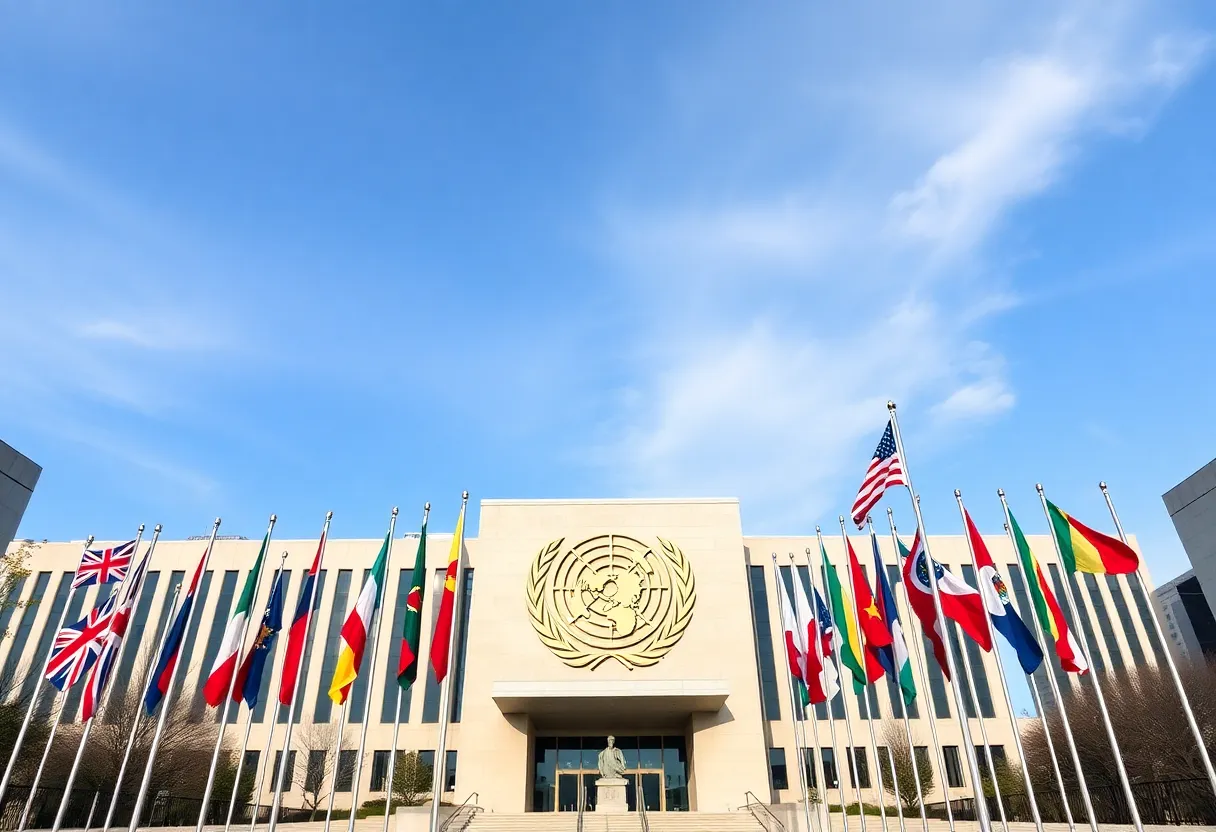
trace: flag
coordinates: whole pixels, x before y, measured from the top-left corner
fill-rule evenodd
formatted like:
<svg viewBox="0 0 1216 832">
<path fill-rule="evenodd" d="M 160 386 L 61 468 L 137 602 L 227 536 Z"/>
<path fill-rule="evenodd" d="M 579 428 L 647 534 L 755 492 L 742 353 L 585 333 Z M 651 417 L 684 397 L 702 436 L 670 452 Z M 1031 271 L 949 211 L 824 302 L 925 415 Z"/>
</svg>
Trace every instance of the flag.
<svg viewBox="0 0 1216 832">
<path fill-rule="evenodd" d="M 85 551 L 71 584 L 72 590 L 97 584 L 106 584 L 120 582 L 125 578 L 135 547 L 135 541 L 133 540 L 106 549 Z"/>
<path fill-rule="evenodd" d="M 449 654 L 450 638 L 453 622 L 456 586 L 456 582 L 463 542 L 463 529 L 465 506 L 462 504 L 451 546 L 439 610 L 431 645 L 431 662 L 437 682 L 442 682 L 448 671 L 450 658 Z"/>
<path fill-rule="evenodd" d="M 314 594 L 326 541 L 326 535 L 324 531 L 319 541 L 317 552 L 300 591 L 297 604 L 290 627 L 280 684 L 279 701 L 283 706 L 290 706 L 294 697 L 298 673 L 304 652 L 311 609 L 314 604 Z"/>
<path fill-rule="evenodd" d="M 833 620 L 840 623 L 841 630 L 838 631 L 839 659 L 853 674 L 854 690 L 860 692 L 868 683 L 867 676 L 861 662 L 862 652 L 861 642 L 854 618 L 850 611 L 851 600 L 836 574 L 835 567 L 831 564 L 821 542 L 821 553 L 827 574 L 827 587 L 831 605 L 831 615 Z"/>
<path fill-rule="evenodd" d="M 232 696 L 233 701 L 244 700 L 249 708 L 254 708 L 258 703 L 264 666 L 272 651 L 275 637 L 282 627 L 285 587 L 285 575 L 281 568 L 276 573 L 270 596 L 255 639 L 238 670 Z"/>
<path fill-rule="evenodd" d="M 853 582 L 853 589 L 856 596 L 856 611 L 862 634 L 867 678 L 870 683 L 881 679 L 885 670 L 878 651 L 891 645 L 892 637 L 881 614 L 850 541 L 846 538 L 846 545 Z"/>
<path fill-rule="evenodd" d="M 934 562 L 937 587 L 943 614 L 958 624 L 963 631 L 986 651 L 992 650 L 991 637 L 985 616 L 982 598 L 977 590 L 971 587 L 939 564 Z M 922 544 L 916 561 L 913 577 L 908 583 L 909 597 L 914 597 L 917 590 L 923 596 L 928 596 L 929 610 L 932 610 L 932 598 L 923 546 L 918 530 L 918 543 Z M 909 579 L 906 568 L 905 579 Z"/>
<path fill-rule="evenodd" d="M 807 684 L 807 644 L 806 633 L 799 627 L 795 614 L 793 604 L 786 590 L 778 569 L 777 573 L 778 591 L 782 593 L 783 601 L 781 608 L 785 644 L 789 670 L 795 684 L 795 688 L 804 708 L 810 701 Z M 798 581 L 798 576 L 794 575 L 794 580 Z"/>
<path fill-rule="evenodd" d="M 221 644 L 203 688 L 204 700 L 213 707 L 220 705 L 229 696 L 229 689 L 233 682 L 233 675 L 237 668 L 250 613 L 271 535 L 268 529 L 254 564 L 248 574 L 235 609 L 226 626 Z"/>
<path fill-rule="evenodd" d="M 1043 573 L 1016 520 L 1010 510 L 1008 517 L 1034 608 L 1044 632 L 1050 634 L 1062 667 L 1065 671 L 1083 674 L 1088 671 L 1089 667 L 1075 638 L 1071 632 L 1061 609 Z"/>
<path fill-rule="evenodd" d="M 145 708 L 150 716 L 162 699 L 167 695 L 185 635 L 187 625 L 198 587 L 209 552 L 205 552 L 198 564 L 191 580 L 187 593 L 180 603 L 177 614 L 162 646 L 154 671 L 144 698 Z"/>
<path fill-rule="evenodd" d="M 1028 675 L 1034 672 L 1042 662 L 1043 654 L 1039 643 L 1010 604 L 1007 586 L 997 571 L 989 551 L 965 508 L 964 516 L 978 572 L 977 577 L 983 599 L 993 626 L 1013 648 L 1024 671 Z"/>
<path fill-rule="evenodd" d="M 919 531 L 914 539 L 911 553 L 899 540 L 900 554 L 903 560 L 902 575 L 910 606 L 922 625 L 923 630 L 931 643 L 934 655 L 947 681 L 951 678 L 944 642 L 944 631 L 936 613 L 930 589 L 927 583 L 927 573 L 925 573 L 925 583 L 913 580 L 912 571 L 914 563 L 920 572 L 924 572 L 924 559 Z"/>
<path fill-rule="evenodd" d="M 1118 539 L 1098 532 L 1081 523 L 1047 500 L 1048 511 L 1065 567 L 1069 572 L 1082 572 L 1098 574 L 1127 574 L 1137 571 L 1140 558 L 1132 548 Z"/>
<path fill-rule="evenodd" d="M 100 705 L 109 677 L 117 660 L 122 641 L 135 605 L 140 594 L 152 551 L 151 546 L 144 557 L 123 585 L 117 610 L 109 632 L 104 638 L 98 659 L 91 672 L 84 691 L 82 707 L 82 721 L 87 722 L 96 712 Z"/>
<path fill-rule="evenodd" d="M 806 677 L 810 702 L 817 704 L 834 698 L 839 690 L 839 677 L 833 663 L 823 659 L 831 655 L 831 637 L 832 629 L 830 615 L 816 592 L 815 596 L 819 614 L 813 613 L 804 585 L 795 572 L 795 619 L 801 631 L 805 633 L 805 659 Z M 816 649 L 816 638 L 820 643 Z"/>
<path fill-rule="evenodd" d="M 346 702 L 352 685 L 359 673 L 376 612 L 379 607 L 383 588 L 388 554 L 391 542 L 391 535 L 386 535 L 381 548 L 354 607 L 342 627 L 340 648 L 336 666 L 329 690 L 329 697 L 338 705 Z"/>
<path fill-rule="evenodd" d="M 403 690 L 408 690 L 416 680 L 418 671 L 421 621 L 426 575 L 426 521 L 424 518 L 411 579 L 411 586 L 407 599 L 397 675 L 398 683 Z"/>
<path fill-rule="evenodd" d="M 901 690 L 905 704 L 910 705 L 917 695 L 910 661 L 910 657 L 896 605 L 881 557 L 876 538 L 871 535 L 876 576 L 876 594 L 875 601 L 882 619 L 886 622 L 891 634 L 891 645 L 878 649 L 878 657 L 885 670 L 898 684 Z"/>
<path fill-rule="evenodd" d="M 894 437 L 892 423 L 889 421 L 871 460 L 852 507 L 851 514 L 853 521 L 859 529 L 864 527 L 866 516 L 879 501 L 888 487 L 906 485 L 901 463 Z"/>
<path fill-rule="evenodd" d="M 101 649 L 103 637 L 110 626 L 117 597 L 114 593 L 101 606 L 91 611 L 83 618 L 62 628 L 56 633 L 46 671 L 45 677 L 53 686 L 62 691 L 75 684 L 93 665 Z"/>
</svg>

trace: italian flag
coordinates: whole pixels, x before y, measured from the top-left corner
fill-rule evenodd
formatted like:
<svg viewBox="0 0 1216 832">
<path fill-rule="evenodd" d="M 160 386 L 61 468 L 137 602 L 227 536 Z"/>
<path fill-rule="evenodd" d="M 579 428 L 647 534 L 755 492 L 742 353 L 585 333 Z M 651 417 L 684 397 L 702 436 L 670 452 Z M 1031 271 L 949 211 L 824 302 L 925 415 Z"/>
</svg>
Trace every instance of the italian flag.
<svg viewBox="0 0 1216 832">
<path fill-rule="evenodd" d="M 264 560 L 271 536 L 267 532 L 254 565 L 248 574 L 235 610 L 225 629 L 221 646 L 203 689 L 205 701 L 212 707 L 218 706 L 227 699 L 235 670 L 239 661 L 241 649 Z"/>
<path fill-rule="evenodd" d="M 1062 667 L 1065 671 L 1083 674 L 1090 670 L 1085 658 L 1067 624 L 1062 611 L 1043 573 L 1011 510 L 1008 515 L 1024 574 L 1026 578 L 1036 615 L 1045 633 L 1049 634 L 1053 642 Z"/>
<path fill-rule="evenodd" d="M 390 535 L 386 535 L 382 546 L 356 603 L 341 630 L 341 645 L 336 667 L 329 691 L 329 697 L 337 704 L 345 704 L 352 685 L 358 675 L 375 614 L 379 606 L 384 584 L 388 554 L 390 546 Z"/>
<path fill-rule="evenodd" d="M 1135 551 L 1118 539 L 1098 532 L 1081 523 L 1047 500 L 1048 511 L 1064 563 L 1068 571 L 1101 574 L 1125 574 L 1135 572 L 1139 565 L 1139 559 Z"/>
</svg>

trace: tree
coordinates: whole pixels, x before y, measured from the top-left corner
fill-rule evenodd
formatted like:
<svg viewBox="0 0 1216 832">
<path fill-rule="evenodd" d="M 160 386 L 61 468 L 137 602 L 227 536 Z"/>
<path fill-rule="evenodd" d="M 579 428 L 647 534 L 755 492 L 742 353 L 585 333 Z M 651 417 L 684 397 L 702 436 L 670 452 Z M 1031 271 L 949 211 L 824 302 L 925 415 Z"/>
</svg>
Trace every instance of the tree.
<svg viewBox="0 0 1216 832">
<path fill-rule="evenodd" d="M 293 734 L 293 748 L 304 758 L 306 767 L 303 788 L 303 806 L 315 814 L 323 802 L 327 800 L 337 761 L 333 753 L 338 737 L 338 725 L 331 722 L 320 723 L 308 722 L 297 725 Z M 349 745 L 343 737 L 343 746 Z"/>
<path fill-rule="evenodd" d="M 30 574 L 28 563 L 38 546 L 29 540 L 18 543 L 18 547 L 0 556 L 0 609 L 20 608 L 40 602 L 41 598 L 32 598 L 27 601 L 23 601 L 12 593 L 19 582 Z M 9 634 L 8 629 L 0 631 L 0 639 L 6 638 Z"/>
<path fill-rule="evenodd" d="M 928 795 L 934 787 L 935 778 L 932 766 L 923 758 L 918 758 L 915 774 L 913 764 L 913 750 L 909 745 L 906 731 L 899 721 L 885 719 L 882 731 L 887 747 L 892 756 L 898 782 L 898 794 L 896 786 L 887 775 L 890 769 L 884 765 L 883 772 L 884 776 L 883 780 L 884 790 L 897 798 L 903 805 L 906 812 L 919 811 L 916 785 L 917 775 L 919 776 L 921 795 Z"/>
<path fill-rule="evenodd" d="M 421 806 L 431 797 L 434 771 L 433 766 L 422 762 L 417 750 L 397 754 L 392 785 L 394 804 L 404 806 Z"/>
</svg>

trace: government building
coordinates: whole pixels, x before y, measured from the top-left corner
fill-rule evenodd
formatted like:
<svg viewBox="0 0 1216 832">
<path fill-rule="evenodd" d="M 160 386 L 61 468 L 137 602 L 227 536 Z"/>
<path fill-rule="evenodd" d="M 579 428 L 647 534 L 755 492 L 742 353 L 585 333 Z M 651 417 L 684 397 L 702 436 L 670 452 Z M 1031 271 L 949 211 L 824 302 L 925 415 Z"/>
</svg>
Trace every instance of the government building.
<svg viewBox="0 0 1216 832">
<path fill-rule="evenodd" d="M 458 804 L 474 793 L 485 813 L 561 812 L 594 807 L 597 757 L 611 734 L 624 756 L 630 808 L 640 799 L 648 812 L 734 812 L 750 800 L 792 806 L 800 799 L 798 767 L 818 758 L 824 765 L 807 766 L 813 784 L 831 804 L 859 783 L 867 802 L 877 803 L 877 779 L 866 719 L 872 719 L 880 747 L 892 722 L 902 732 L 902 701 L 885 678 L 859 697 L 848 682 L 834 703 L 836 747 L 823 705 L 817 709 L 818 746 L 807 721 L 807 750 L 795 740 L 777 587 L 808 578 L 808 551 L 822 593 L 816 538 L 745 536 L 737 499 L 481 500 L 477 537 L 467 537 L 463 551 L 445 775 L 446 799 Z M 352 693 L 344 748 L 354 749 L 369 701 L 367 743 L 359 801 L 383 796 L 398 692 L 395 670 L 418 533 L 397 536 L 391 555 L 374 679 L 369 686 L 367 660 Z M 0 607 L 0 675 L 49 711 L 54 691 L 28 671 L 42 665 L 80 553 L 80 541 L 37 545 L 30 575 L 13 586 L 9 601 L 42 599 L 42 604 Z M 301 724 L 338 722 L 340 709 L 326 695 L 339 650 L 339 633 L 382 541 L 340 538 L 341 518 L 335 518 L 325 558 L 298 713 Z M 1068 576 L 1081 611 L 1080 629 L 1095 648 L 1093 663 L 1098 674 L 1154 662 L 1161 654 L 1144 591 L 1124 577 Z M 926 644 L 899 585 L 898 559 L 889 532 L 877 538 L 911 647 L 919 695 L 909 710 L 913 742 L 933 758 L 927 711 L 934 709 L 946 766 L 933 759 L 936 785 L 927 802 L 941 802 L 943 780 L 955 799 L 973 793 L 951 692 L 935 662 L 925 663 Z M 219 539 L 199 591 L 200 608 L 178 666 L 186 681 L 179 693 L 199 722 L 219 719 L 203 701 L 199 675 L 210 667 L 260 539 Z M 159 542 L 128 638 L 154 642 L 169 616 L 174 587 L 188 579 L 207 543 L 164 539 Z M 976 713 L 968 713 L 976 744 L 982 718 L 995 756 L 1017 765 L 1011 723 L 993 659 L 967 640 L 962 646 L 975 668 Z M 429 670 L 400 703 L 400 750 L 418 750 L 432 763 L 438 738 L 440 690 Z M 287 713 L 271 724 L 286 636 L 279 635 L 253 723 L 246 765 L 257 767 L 271 731 L 281 748 Z M 288 620 L 317 541 L 273 539 L 252 620 L 257 626 L 281 551 L 286 551 Z M 426 657 L 452 535 L 429 534 L 421 652 Z M 984 537 L 1020 611 L 1028 611 L 1026 587 L 1007 536 L 998 532 Z M 972 584 L 975 576 L 962 534 L 930 537 L 934 558 Z M 302 746 L 297 725 L 286 806 L 300 806 L 308 759 L 332 750 Z M 1064 577 L 1049 535 L 1031 535 L 1028 540 L 1062 599 Z M 138 651 L 126 651 L 117 675 L 126 696 L 141 696 Z M 97 587 L 72 596 L 67 619 L 76 620 L 97 601 Z M 869 538 L 858 533 L 852 543 L 871 580 L 873 557 Z M 827 552 L 838 569 L 846 562 L 839 530 L 825 536 Z M 859 763 L 853 771 L 845 751 L 844 710 L 849 714 Z M 80 720 L 79 686 L 67 697 L 64 721 Z M 245 707 L 226 733 L 233 747 L 240 747 Z M 337 806 L 350 805 L 350 774 L 338 780 Z M 1078 682 L 1059 670 L 1052 654 L 1048 662 L 1063 690 Z M 413 524 L 413 512 L 404 508 L 397 529 Z M 1049 699 L 1044 668 L 1038 690 Z M 260 800 L 270 799 L 269 776 Z"/>
</svg>

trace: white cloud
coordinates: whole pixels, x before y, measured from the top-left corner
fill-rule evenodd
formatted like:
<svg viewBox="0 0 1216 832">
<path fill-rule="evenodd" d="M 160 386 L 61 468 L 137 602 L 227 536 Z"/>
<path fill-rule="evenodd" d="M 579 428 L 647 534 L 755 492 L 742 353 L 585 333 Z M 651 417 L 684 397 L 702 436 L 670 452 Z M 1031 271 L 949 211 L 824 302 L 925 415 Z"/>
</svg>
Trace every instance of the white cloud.
<svg viewBox="0 0 1216 832">
<path fill-rule="evenodd" d="M 953 392 L 945 399 L 931 408 L 932 415 L 939 419 L 951 422 L 993 416 L 1012 409 L 1015 403 L 1015 396 L 1002 378 L 989 378 L 964 385 Z"/>
</svg>

